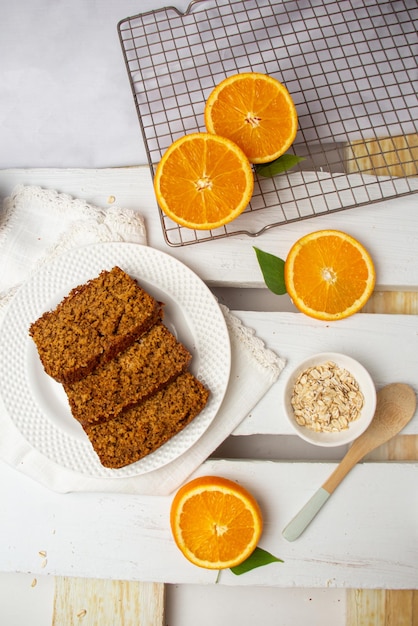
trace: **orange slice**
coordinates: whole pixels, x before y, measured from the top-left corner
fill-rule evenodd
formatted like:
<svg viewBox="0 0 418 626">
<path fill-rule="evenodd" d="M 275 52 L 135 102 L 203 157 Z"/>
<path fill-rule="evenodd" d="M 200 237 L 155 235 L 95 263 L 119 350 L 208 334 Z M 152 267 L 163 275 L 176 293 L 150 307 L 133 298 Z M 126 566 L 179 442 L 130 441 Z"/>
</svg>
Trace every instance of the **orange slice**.
<svg viewBox="0 0 418 626">
<path fill-rule="evenodd" d="M 276 79 L 262 73 L 244 73 L 233 75 L 222 81 L 212 92 L 207 100 L 204 113 L 206 127 L 208 131 L 228 138 L 236 143 L 245 153 L 251 163 L 266 163 L 274 160 L 286 152 L 296 137 L 298 120 L 295 105 L 286 87 Z"/>
<path fill-rule="evenodd" d="M 235 219 L 247 206 L 252 196 L 254 185 L 254 177 L 250 163 L 241 149 L 228 139 L 206 133 L 193 133 L 182 137 L 173 143 L 164 154 L 157 168 L 154 180 L 154 187 L 157 200 L 162 210 L 174 221 L 183 226 L 199 230 L 217 228 Z"/>
<path fill-rule="evenodd" d="M 361 309 L 366 303 L 374 289 L 376 277 L 375 269 L 370 254 L 357 240 L 344 232 L 333 230 L 323 230 L 308 234 L 297 241 L 290 250 L 285 262 L 284 275 L 287 292 L 298 309 L 307 315 L 322 320 L 336 320 L 348 317 Z"/>
<path fill-rule="evenodd" d="M 243 487 L 228 479 L 214 476 L 205 476 L 194 479 L 182 486 L 174 497 L 171 508 L 170 521 L 173 537 L 178 547 L 185 557 L 195 565 L 210 569 L 221 569 L 233 567 L 241 563 L 252 554 L 256 547 L 262 532 L 262 514 L 254 497 Z"/>
</svg>

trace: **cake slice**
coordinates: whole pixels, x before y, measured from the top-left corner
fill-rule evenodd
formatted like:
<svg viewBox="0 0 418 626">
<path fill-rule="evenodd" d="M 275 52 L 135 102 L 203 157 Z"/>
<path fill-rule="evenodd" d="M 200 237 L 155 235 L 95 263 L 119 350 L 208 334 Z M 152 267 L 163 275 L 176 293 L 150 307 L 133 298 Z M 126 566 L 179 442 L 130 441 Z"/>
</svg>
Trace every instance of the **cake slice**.
<svg viewBox="0 0 418 626">
<path fill-rule="evenodd" d="M 30 326 L 29 333 L 36 344 L 40 359 L 47 374 L 62 383 L 70 383 L 78 380 L 92 372 L 98 365 L 106 363 L 131 344 L 154 324 L 162 319 L 162 306 L 130 276 L 117 266 L 110 271 L 102 271 L 99 276 L 73 289 L 54 310 L 46 312 Z"/>
<path fill-rule="evenodd" d="M 172 382 L 147 400 L 125 411 L 115 418 L 102 423 L 87 425 L 83 426 L 93 448 L 99 458 L 102 465 L 108 468 L 120 468 L 135 462 L 143 458 L 156 450 L 184 428 L 201 412 L 207 403 L 209 395 L 208 390 L 188 371 L 179 376 Z"/>
<path fill-rule="evenodd" d="M 154 394 L 188 368 L 191 358 L 191 354 L 162 323 L 157 323 L 144 335 L 110 361 L 94 370 L 87 376 L 72 383 L 64 384 L 73 416 L 83 425 L 101 422 L 117 417 L 120 413 Z"/>
</svg>

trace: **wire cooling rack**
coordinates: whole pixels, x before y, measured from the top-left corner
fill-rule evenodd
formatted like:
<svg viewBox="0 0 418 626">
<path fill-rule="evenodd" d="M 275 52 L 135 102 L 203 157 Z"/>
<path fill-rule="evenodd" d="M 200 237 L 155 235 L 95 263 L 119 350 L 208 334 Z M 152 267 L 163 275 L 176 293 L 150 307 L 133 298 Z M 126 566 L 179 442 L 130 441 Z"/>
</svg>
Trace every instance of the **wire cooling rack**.
<svg viewBox="0 0 418 626">
<path fill-rule="evenodd" d="M 238 72 L 255 71 L 272 75 L 285 84 L 295 102 L 299 119 L 299 131 L 290 152 L 305 158 L 295 168 L 273 178 L 263 178 L 255 173 L 255 188 L 251 203 L 242 215 L 226 226 L 212 231 L 196 231 L 180 227 L 160 211 L 161 224 L 166 242 L 174 247 L 240 234 L 258 236 L 268 228 L 409 194 L 418 191 L 418 138 L 415 122 L 418 118 L 417 81 L 417 32 L 418 8 L 416 0 L 194 0 L 184 14 L 172 6 L 123 19 L 117 27 L 152 176 L 163 153 L 174 140 L 187 133 L 204 131 L 204 104 L 211 90 L 225 77 Z"/>
</svg>

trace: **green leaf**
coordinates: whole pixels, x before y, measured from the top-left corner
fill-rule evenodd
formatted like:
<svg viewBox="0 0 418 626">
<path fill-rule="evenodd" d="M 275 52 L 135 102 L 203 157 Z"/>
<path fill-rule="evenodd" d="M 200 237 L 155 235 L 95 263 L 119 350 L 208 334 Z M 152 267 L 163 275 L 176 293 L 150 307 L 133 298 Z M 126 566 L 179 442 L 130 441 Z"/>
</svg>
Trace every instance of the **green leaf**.
<svg viewBox="0 0 418 626">
<path fill-rule="evenodd" d="M 274 556 L 268 552 L 258 547 L 254 551 L 244 562 L 237 566 L 230 568 L 232 572 L 236 575 L 240 575 L 258 567 L 266 565 L 275 562 L 282 562 L 284 561 Z"/>
<path fill-rule="evenodd" d="M 274 293 L 277 295 L 282 295 L 287 292 L 284 277 L 284 270 L 285 262 L 283 259 L 254 247 L 262 274 L 267 287 Z"/>
<path fill-rule="evenodd" d="M 300 162 L 304 160 L 304 157 L 299 157 L 295 155 L 291 154 L 284 154 L 273 161 L 269 163 L 255 165 L 255 170 L 258 175 L 265 177 L 272 177 L 284 172 L 292 168 Z"/>
</svg>

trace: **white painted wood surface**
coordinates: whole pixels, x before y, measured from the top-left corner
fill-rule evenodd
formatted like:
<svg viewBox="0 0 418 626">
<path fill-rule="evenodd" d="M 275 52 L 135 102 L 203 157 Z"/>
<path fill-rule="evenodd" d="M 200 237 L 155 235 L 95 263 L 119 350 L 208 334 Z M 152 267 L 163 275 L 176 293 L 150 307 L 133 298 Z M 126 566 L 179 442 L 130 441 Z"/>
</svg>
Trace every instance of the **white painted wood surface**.
<svg viewBox="0 0 418 626">
<path fill-rule="evenodd" d="M 418 264 L 416 260 L 416 242 L 418 238 L 418 222 L 417 217 L 418 195 L 406 196 L 400 200 L 393 200 L 319 217 L 270 230 L 258 238 L 237 236 L 210 242 L 176 248 L 167 246 L 163 237 L 149 170 L 147 166 L 126 168 L 81 170 L 77 169 L 34 169 L 26 170 L 14 169 L 0 171 L 0 196 L 9 195 L 16 184 L 35 184 L 67 193 L 103 207 L 109 206 L 109 198 L 114 199 L 116 205 L 137 210 L 146 217 L 149 245 L 166 251 L 183 261 L 210 285 L 238 287 L 265 287 L 252 246 L 256 246 L 266 251 L 284 258 L 293 243 L 306 233 L 325 228 L 333 228 L 343 230 L 358 238 L 369 250 L 376 264 L 378 289 L 414 290 L 418 285 Z"/>
<path fill-rule="evenodd" d="M 284 526 L 328 476 L 334 467 L 333 463 L 299 463 L 209 460 L 196 474 L 218 474 L 238 481 L 249 488 L 257 498 L 263 511 L 266 526 L 259 545 L 285 560 L 236 577 L 228 569 L 221 574 L 219 584 L 252 586 L 259 585 L 283 587 L 410 588 L 416 585 L 418 573 L 418 503 L 415 496 L 418 477 L 418 463 L 366 463 L 358 465 L 344 481 L 299 540 L 289 543 L 280 536 Z M 35 576 L 43 574 L 103 578 L 122 580 L 201 584 L 215 582 L 218 572 L 197 568 L 185 560 L 172 541 L 169 525 L 169 510 L 172 497 L 130 496 L 106 494 L 54 494 L 14 471 L 3 467 L 0 497 L 5 506 L 1 518 L 2 549 L 0 555 L 0 571 L 31 571 Z"/>
<path fill-rule="evenodd" d="M 286 360 L 286 366 L 276 383 L 235 431 L 234 435 L 271 434 L 293 434 L 282 410 L 282 401 L 284 389 L 288 374 L 297 363 L 312 354 L 328 351 L 345 353 L 360 361 L 370 372 L 377 389 L 391 382 L 404 382 L 410 384 L 418 395 L 418 317 L 414 315 L 392 315 L 366 314 L 356 315 L 333 324 L 308 318 L 302 314 L 287 312 L 268 312 L 239 311 L 235 313 L 248 326 L 254 329 L 269 347 Z M 413 419 L 404 430 L 402 434 L 418 434 L 418 409 Z"/>
<path fill-rule="evenodd" d="M 209 461 L 198 472 L 216 472 L 238 479 L 252 488 L 265 508 L 266 528 L 262 546 L 285 559 L 285 563 L 262 568 L 240 579 L 225 571 L 220 582 L 224 585 L 262 585 L 288 588 L 415 588 L 418 577 L 416 567 L 417 511 L 411 491 L 417 479 L 417 463 L 365 463 L 354 470 L 301 539 L 290 545 L 281 538 L 281 529 L 330 473 L 334 463 Z M 34 576 L 53 575 L 193 584 L 215 582 L 213 573 L 197 569 L 186 562 L 174 546 L 167 527 L 169 499 L 104 495 L 52 493 L 0 462 L 0 491 L 5 514 L 0 516 L 0 532 L 6 548 L 0 551 L 0 572 L 32 572 Z M 359 237 L 371 250 L 376 260 L 379 287 L 418 290 L 418 267 L 414 245 L 417 239 L 416 196 L 404 198 L 398 212 L 391 201 L 269 231 L 259 239 L 234 238 L 176 249 L 164 244 L 147 167 L 112 170 L 0 170 L 0 195 L 8 195 L 17 184 L 35 184 L 78 196 L 106 208 L 113 195 L 118 205 L 139 210 L 145 217 L 150 244 L 180 258 L 212 286 L 264 287 L 257 262 L 248 251 L 253 244 L 282 257 L 297 237 L 315 228 L 341 228 Z M 371 369 L 378 387 L 391 380 L 404 380 L 416 387 L 417 317 L 411 316 L 361 315 L 331 326 L 307 319 L 297 314 L 239 311 L 239 315 L 272 348 L 291 362 L 307 350 L 342 349 L 360 358 Z M 277 420 L 279 391 L 286 373 L 285 369 L 276 386 L 234 434 L 290 432 L 282 417 Z M 409 429 L 416 432 L 416 415 Z"/>
</svg>

